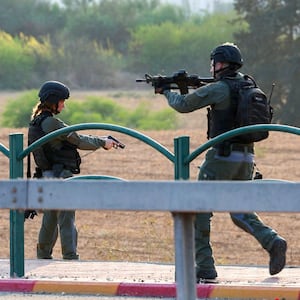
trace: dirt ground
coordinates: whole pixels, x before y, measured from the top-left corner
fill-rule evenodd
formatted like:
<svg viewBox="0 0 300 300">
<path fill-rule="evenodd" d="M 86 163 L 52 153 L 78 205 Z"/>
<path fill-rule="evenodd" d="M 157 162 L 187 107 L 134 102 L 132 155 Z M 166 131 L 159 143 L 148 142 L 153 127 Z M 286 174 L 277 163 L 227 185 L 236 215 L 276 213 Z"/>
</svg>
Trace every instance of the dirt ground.
<svg viewBox="0 0 300 300">
<path fill-rule="evenodd" d="M 173 221 L 170 213 L 150 212 L 84 211 L 76 211 L 76 222 L 79 234 L 78 243 L 78 251 L 82 260 L 121 261 L 142 262 L 174 262 Z M 126 148 L 108 151 L 100 150 L 93 152 L 82 152 L 82 169 L 81 174 L 102 174 L 116 176 L 129 180 L 172 180 L 174 172 L 172 163 L 161 154 L 142 142 L 118 132 L 109 132 L 126 144 Z M 268 265 L 268 255 L 252 237 L 235 226 L 227 213 L 215 213 L 212 222 L 212 242 L 216 264 Z M 265 178 L 272 178 L 297 181 L 300 175 L 299 162 L 299 154 L 300 140 L 298 136 L 285 133 L 272 132 L 268 140 L 258 143 L 256 147 L 256 163 Z M 154 139 L 173 152 L 174 148 L 174 138 L 182 136 L 189 136 L 191 153 L 206 141 L 205 117 L 203 112 L 195 112 L 181 117 L 182 129 L 174 131 L 147 131 L 142 133 Z M 287 214 L 261 213 L 261 217 L 265 223 L 273 228 L 288 241 L 287 264 L 299 266 L 300 260 L 300 214 L 292 213 Z M 36 244 L 42 217 L 41 213 L 33 219 L 25 222 L 25 258 L 36 258 Z M 9 258 L 9 210 L 3 210 L 0 216 L 1 238 L 0 258 Z M 8 149 L 10 133 L 22 132 L 26 141 L 26 129 L 2 129 L 0 131 L 0 143 Z M 1 167 L 0 172 L 0 179 L 7 179 L 9 175 L 9 160 L 1 153 L 0 158 Z M 203 153 L 190 164 L 190 180 L 196 180 L 199 165 L 203 159 Z M 60 260 L 61 254 L 59 239 L 54 250 L 54 257 Z M 107 131 L 94 130 L 81 133 L 90 134 L 108 135 Z M 26 173 L 26 161 L 23 168 Z"/>
</svg>

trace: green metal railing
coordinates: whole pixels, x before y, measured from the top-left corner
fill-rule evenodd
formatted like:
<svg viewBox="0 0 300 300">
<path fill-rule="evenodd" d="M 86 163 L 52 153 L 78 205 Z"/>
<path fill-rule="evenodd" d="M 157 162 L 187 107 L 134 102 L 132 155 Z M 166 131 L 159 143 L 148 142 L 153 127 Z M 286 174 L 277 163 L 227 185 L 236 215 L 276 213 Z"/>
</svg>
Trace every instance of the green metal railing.
<svg viewBox="0 0 300 300">
<path fill-rule="evenodd" d="M 211 139 L 204 144 L 198 148 L 186 158 L 185 163 L 188 163 L 192 161 L 198 156 L 206 150 L 211 147 L 223 141 L 233 137 L 236 136 L 247 133 L 258 131 L 277 131 L 300 135 L 300 128 L 286 125 L 272 124 L 266 125 L 268 124 L 259 124 L 261 125 L 257 125 L 247 126 L 235 129 L 227 132 L 216 137 Z"/>
<path fill-rule="evenodd" d="M 142 141 L 147 144 L 154 148 L 161 153 L 171 161 L 174 162 L 174 155 L 166 148 L 151 138 L 135 130 L 120 126 L 111 124 L 101 123 L 86 123 L 82 124 L 79 124 L 66 127 L 55 131 L 48 134 L 37 141 L 31 144 L 29 147 L 19 154 L 18 159 L 22 159 L 26 156 L 33 150 L 47 142 L 52 139 L 61 135 L 71 133 L 69 132 L 91 129 L 100 129 L 112 131 L 116 131 L 130 136 Z"/>
<path fill-rule="evenodd" d="M 174 180 L 182 179 L 187 180 L 190 176 L 190 162 L 192 161 L 204 151 L 218 143 L 232 137 L 250 132 L 259 131 L 280 131 L 300 135 L 300 129 L 296 127 L 275 124 L 267 125 L 266 124 L 249 126 L 236 129 L 218 136 L 208 141 L 190 154 L 190 145 L 188 136 L 179 137 L 174 139 L 174 154 L 162 145 L 151 138 L 137 131 L 117 125 L 100 123 L 87 123 L 70 126 L 53 132 L 48 134 L 32 144 L 24 150 L 23 148 L 24 142 L 22 133 L 9 134 L 9 150 L 0 143 L 0 151 L 9 158 L 10 164 L 10 179 L 23 178 L 23 159 L 34 150 L 52 139 L 61 135 L 76 131 L 91 129 L 99 129 L 119 132 L 130 136 L 144 142 L 162 154 L 174 164 Z M 10 273 L 11 277 L 20 277 L 24 276 L 24 214 L 16 210 L 10 210 Z M 115 177 L 110 177 L 94 175 L 88 175 L 86 176 L 79 176 L 78 179 L 86 178 L 91 179 L 103 179 L 122 180 L 121 178 Z M 72 180 L 77 178 L 75 176 Z"/>
<path fill-rule="evenodd" d="M 2 152 L 5 156 L 9 158 L 9 149 L 7 149 L 4 145 L 0 143 L 0 152 Z"/>
<path fill-rule="evenodd" d="M 50 133 L 31 144 L 31 145 L 23 151 L 23 134 L 18 133 L 10 135 L 10 151 L 3 146 L 3 154 L 9 154 L 8 156 L 10 160 L 10 179 L 23 178 L 23 159 L 30 153 L 37 148 L 51 140 L 61 135 L 67 134 L 71 132 L 84 130 L 99 129 L 119 132 L 130 136 L 144 142 L 162 154 L 173 163 L 175 158 L 173 153 L 163 146 L 151 138 L 137 131 L 124 127 L 112 124 L 96 123 L 86 123 L 66 127 Z M 20 277 L 24 276 L 24 214 L 16 210 L 10 210 L 10 277 Z M 121 180 L 120 178 L 94 175 L 88 176 L 79 176 L 80 179 L 102 179 Z M 75 176 L 72 180 L 76 180 Z"/>
</svg>

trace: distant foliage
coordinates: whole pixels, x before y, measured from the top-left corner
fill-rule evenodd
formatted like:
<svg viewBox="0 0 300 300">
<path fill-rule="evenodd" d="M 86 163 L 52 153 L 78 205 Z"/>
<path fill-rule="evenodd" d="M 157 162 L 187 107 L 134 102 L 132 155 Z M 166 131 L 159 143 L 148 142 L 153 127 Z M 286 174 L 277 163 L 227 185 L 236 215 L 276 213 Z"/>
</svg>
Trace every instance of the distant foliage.
<svg viewBox="0 0 300 300">
<path fill-rule="evenodd" d="M 209 54 L 216 45 L 228 41 L 234 42 L 240 47 L 245 63 L 241 71 L 253 75 L 262 89 L 269 93 L 273 82 L 276 84 L 272 99 L 274 110 L 274 121 L 296 126 L 300 125 L 298 114 L 300 107 L 300 86 L 298 82 L 300 75 L 300 57 L 299 53 L 300 39 L 300 0 L 281 1 L 276 0 L 233 0 L 234 6 L 230 5 L 224 0 L 212 1 L 213 11 L 197 11 L 188 6 L 168 4 L 160 0 L 63 0 L 59 1 L 37 0 L 1 0 L 0 21 L 0 89 L 9 89 L 20 90 L 38 88 L 45 80 L 61 80 L 73 89 L 105 89 L 110 88 L 131 89 L 136 86 L 135 78 L 147 73 L 168 75 L 180 69 L 185 69 L 191 74 L 209 76 Z M 81 119 L 80 113 L 76 118 Z"/>
<path fill-rule="evenodd" d="M 234 27 L 228 21 L 232 16 L 232 12 L 221 13 L 211 15 L 207 12 L 191 12 L 181 5 L 167 4 L 159 0 L 84 0 L 80 1 L 68 0 L 60 0 L 59 4 L 45 0 L 2 0 L 1 4 L 0 19 L 0 29 L 9 41 L 0 40 L 0 88 L 7 89 L 14 89 L 37 88 L 45 80 L 59 80 L 66 83 L 72 88 L 101 89 L 121 87 L 132 88 L 136 82 L 126 74 L 136 75 L 148 72 L 174 72 L 184 68 L 193 73 L 206 73 L 209 65 L 208 57 L 212 47 L 221 42 L 232 39 Z"/>
<path fill-rule="evenodd" d="M 31 90 L 26 92 L 20 96 L 15 99 L 10 99 L 8 100 L 1 117 L 1 123 L 2 127 L 13 128 L 19 128 L 28 127 L 31 117 L 33 108 L 37 103 L 37 90 Z"/>
<path fill-rule="evenodd" d="M 129 45 L 130 63 L 129 68 L 139 72 L 141 71 L 153 73 L 168 73 L 177 71 L 179 69 L 186 69 L 196 74 L 203 73 L 207 74 L 209 71 L 209 66 L 210 60 L 209 55 L 212 49 L 217 45 L 224 42 L 233 40 L 233 33 L 237 26 L 229 23 L 229 19 L 233 18 L 233 13 L 228 14 L 212 15 L 199 18 L 194 18 L 181 24 L 176 24 L 172 22 L 166 22 L 162 24 L 157 24 L 141 26 L 134 30 Z"/>
<path fill-rule="evenodd" d="M 29 86 L 29 82 L 28 78 L 37 78 L 42 65 L 47 65 L 50 57 L 50 47 L 47 41 L 40 42 L 33 37 L 21 35 L 14 37 L 4 32 L 0 31 L 0 88 L 5 89 L 14 89 L 25 88 Z"/>
<path fill-rule="evenodd" d="M 299 83 L 300 73 L 300 54 L 299 50 L 300 44 L 300 0 L 294 0 L 285 1 L 263 0 L 247 1 L 245 0 L 235 0 L 235 9 L 240 17 L 237 22 L 241 20 L 247 23 L 247 28 L 241 28 L 235 34 L 235 39 L 240 46 L 244 56 L 245 64 L 245 71 L 253 74 L 256 78 L 258 83 L 266 92 L 270 93 L 272 83 L 276 83 L 272 99 L 272 104 L 274 108 L 274 121 L 285 124 L 295 126 L 300 126 L 300 120 L 298 114 L 300 107 L 300 87 Z"/>
<path fill-rule="evenodd" d="M 152 111 L 146 103 L 141 103 L 137 108 L 130 110 L 119 105 L 113 101 L 114 100 L 103 97 L 90 96 L 83 100 L 66 100 L 66 107 L 61 114 L 58 115 L 66 124 L 71 125 L 82 123 L 109 123 L 141 130 L 159 130 L 176 129 L 178 125 L 177 115 L 175 111 L 169 108 L 158 111 Z M 37 93 L 36 89 L 25 93 L 16 99 L 9 101 L 4 110 L 1 120 L 2 127 L 17 128 L 27 127 L 30 121 L 33 109 L 38 102 L 36 97 Z"/>
<path fill-rule="evenodd" d="M 160 130 L 175 129 L 178 125 L 176 112 L 169 108 L 158 111 L 152 111 L 146 102 L 139 104 L 137 108 L 130 110 L 119 105 L 112 100 L 102 97 L 94 97 L 87 97 L 87 99 L 83 101 L 73 101 L 67 102 L 66 109 L 61 113 L 60 117 L 68 124 L 88 123 L 92 122 L 103 123 L 110 123 L 131 128 L 143 130 Z"/>
<path fill-rule="evenodd" d="M 52 74 L 52 78 L 65 82 L 70 86 L 75 86 L 78 88 L 105 89 L 109 87 L 116 87 L 115 76 L 116 71 L 122 69 L 123 65 L 121 54 L 116 52 L 113 48 L 105 48 L 99 43 L 95 41 L 90 41 L 83 38 L 77 38 L 73 40 L 66 40 L 62 46 L 53 50 L 52 64 L 47 67 L 49 68 L 44 70 L 46 75 Z M 47 80 L 48 79 L 42 76 L 43 80 Z"/>
<path fill-rule="evenodd" d="M 142 25 L 153 24 L 160 24 L 164 22 L 169 21 L 176 23 L 181 23 L 185 21 L 184 14 L 184 10 L 179 6 L 167 4 L 163 4 L 157 0 L 105 0 L 97 1 L 93 0 L 80 2 L 64 0 L 67 24 L 64 28 L 63 36 L 72 40 L 84 37 L 91 41 L 95 41 L 101 44 L 105 48 L 113 48 L 117 51 L 124 54 L 126 53 L 132 30 Z"/>
</svg>

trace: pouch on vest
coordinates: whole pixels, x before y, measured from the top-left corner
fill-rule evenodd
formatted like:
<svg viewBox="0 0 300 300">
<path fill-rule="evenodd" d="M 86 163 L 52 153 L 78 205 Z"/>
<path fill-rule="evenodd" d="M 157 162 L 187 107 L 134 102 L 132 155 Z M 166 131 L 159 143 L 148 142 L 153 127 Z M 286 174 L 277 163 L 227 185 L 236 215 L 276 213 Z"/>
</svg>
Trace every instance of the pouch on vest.
<svg viewBox="0 0 300 300">
<path fill-rule="evenodd" d="M 256 83 L 252 77 L 248 75 L 244 75 L 242 80 L 233 80 L 227 77 L 222 80 L 228 84 L 231 90 L 232 98 L 236 101 L 235 128 L 252 125 L 261 124 L 270 124 L 272 119 L 273 109 L 267 97 L 263 91 L 258 87 Z M 253 132 L 244 134 L 237 137 L 241 143 L 248 144 L 266 139 L 270 133 L 267 131 L 257 131 Z"/>
</svg>

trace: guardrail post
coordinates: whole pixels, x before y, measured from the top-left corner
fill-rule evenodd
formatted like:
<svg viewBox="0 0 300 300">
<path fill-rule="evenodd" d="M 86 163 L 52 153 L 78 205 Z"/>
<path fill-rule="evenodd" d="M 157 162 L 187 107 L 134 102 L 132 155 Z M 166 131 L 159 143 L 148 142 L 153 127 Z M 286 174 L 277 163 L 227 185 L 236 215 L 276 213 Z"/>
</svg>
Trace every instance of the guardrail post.
<svg viewBox="0 0 300 300">
<path fill-rule="evenodd" d="M 176 274 L 175 274 L 177 286 L 177 300 L 194 300 L 197 298 L 196 293 L 196 288 L 194 260 L 194 213 L 186 213 L 172 212 L 174 223 L 175 251 L 175 266 Z M 174 164 L 175 180 L 188 180 L 190 175 L 189 172 L 189 165 L 184 162 L 189 153 L 189 136 L 185 136 L 174 139 L 174 146 L 175 160 Z"/>
<path fill-rule="evenodd" d="M 175 159 L 174 163 L 175 173 L 174 179 L 177 180 L 184 179 L 189 179 L 190 174 L 189 173 L 189 164 L 184 163 L 185 159 L 189 154 L 189 146 L 190 148 L 189 141 L 189 137 L 187 136 L 183 136 L 174 139 L 174 151 Z"/>
<path fill-rule="evenodd" d="M 16 210 L 10 210 L 10 277 L 20 277 L 24 276 L 24 213 Z M 10 179 L 23 178 L 23 160 L 18 160 L 18 154 L 23 151 L 23 134 L 18 133 L 14 134 L 10 134 L 9 139 L 9 144 L 10 154 L 9 158 L 10 162 Z"/>
</svg>

